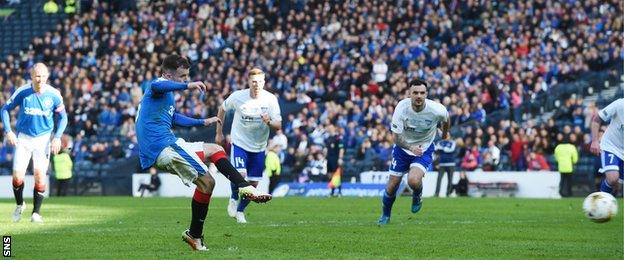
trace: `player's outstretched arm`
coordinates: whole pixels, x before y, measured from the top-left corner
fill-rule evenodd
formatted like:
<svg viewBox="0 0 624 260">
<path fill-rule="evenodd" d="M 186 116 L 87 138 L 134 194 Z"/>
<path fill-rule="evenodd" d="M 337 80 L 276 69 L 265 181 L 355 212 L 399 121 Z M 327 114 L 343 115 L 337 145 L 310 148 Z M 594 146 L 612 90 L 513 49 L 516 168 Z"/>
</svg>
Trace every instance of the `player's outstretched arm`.
<svg viewBox="0 0 624 260">
<path fill-rule="evenodd" d="M 205 91 L 206 87 L 204 83 L 200 81 L 193 82 L 189 83 L 178 82 L 169 80 L 159 80 L 152 83 L 151 86 L 152 90 L 161 93 L 173 91 L 189 89 L 194 90 L 192 89 L 197 89 L 201 91 Z"/>
<path fill-rule="evenodd" d="M 590 151 L 596 155 L 600 153 L 599 130 L 603 122 L 600 116 L 597 113 L 592 116 L 591 124 L 590 129 L 591 127 L 591 134 L 592 140 L 590 148 Z"/>
<path fill-rule="evenodd" d="M 174 113 L 173 117 L 173 121 L 174 125 L 187 127 L 198 126 L 208 126 L 214 123 L 217 123 L 221 121 L 216 117 L 212 117 L 207 119 L 199 119 L 188 117 L 180 113 Z"/>
</svg>

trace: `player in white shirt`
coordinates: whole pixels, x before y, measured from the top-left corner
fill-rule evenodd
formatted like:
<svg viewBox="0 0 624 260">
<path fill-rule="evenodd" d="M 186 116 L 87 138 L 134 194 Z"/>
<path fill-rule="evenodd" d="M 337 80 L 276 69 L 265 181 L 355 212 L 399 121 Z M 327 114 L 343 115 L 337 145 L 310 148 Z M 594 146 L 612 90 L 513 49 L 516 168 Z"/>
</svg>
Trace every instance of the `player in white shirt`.
<svg viewBox="0 0 624 260">
<path fill-rule="evenodd" d="M 260 68 L 253 68 L 249 73 L 249 88 L 233 92 L 223 103 L 219 109 L 218 116 L 224 123 L 226 111 L 235 110 L 231 132 L 232 144 L 230 154 L 230 160 L 238 171 L 247 176 L 248 181 L 255 187 L 262 178 L 265 165 L 265 155 L 270 129 L 276 130 L 281 129 L 282 120 L 278 100 L 274 95 L 263 89 L 265 84 L 265 74 Z M 230 201 L 228 205 L 228 216 L 236 218 L 238 223 L 246 223 L 244 212 L 250 201 L 246 198 L 241 198 L 238 204 L 238 191 L 233 187 Z M 215 139 L 217 143 L 224 143 L 223 124 L 218 124 Z"/>
<path fill-rule="evenodd" d="M 450 126 L 450 121 L 446 107 L 437 102 L 427 99 L 427 82 L 415 78 L 409 84 L 409 97 L 399 102 L 394 111 L 391 124 L 391 129 L 394 135 L 395 144 L 392 154 L 392 162 L 389 170 L 390 175 L 382 201 L 382 214 L 377 224 L 384 225 L 389 223 L 392 207 L 396 197 L 396 193 L 403 176 L 407 173 L 407 183 L 413 189 L 411 212 L 416 213 L 421 209 L 422 205 L 421 197 L 422 193 L 422 179 L 426 171 L 431 166 L 434 147 L 433 142 L 437 132 L 438 124 L 442 124 L 442 139 L 449 139 L 448 131 Z"/>
<path fill-rule="evenodd" d="M 605 173 L 605 178 L 601 184 L 600 190 L 609 193 L 614 193 L 614 187 L 617 187 L 618 179 L 624 180 L 624 97 L 616 100 L 603 109 L 599 111 L 598 115 L 593 116 L 591 127 L 592 141 L 590 149 L 595 155 L 600 153 L 602 166 L 601 171 Z M 598 137 L 600 125 L 604 123 L 610 123 L 602 137 L 600 141 Z"/>
</svg>

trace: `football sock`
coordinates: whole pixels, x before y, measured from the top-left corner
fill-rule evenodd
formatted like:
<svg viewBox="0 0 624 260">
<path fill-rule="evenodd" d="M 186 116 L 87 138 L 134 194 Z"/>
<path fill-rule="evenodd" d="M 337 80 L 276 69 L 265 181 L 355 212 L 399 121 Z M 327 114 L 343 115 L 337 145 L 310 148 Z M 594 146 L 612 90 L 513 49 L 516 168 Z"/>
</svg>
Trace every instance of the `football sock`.
<svg viewBox="0 0 624 260">
<path fill-rule="evenodd" d="M 194 238 L 201 238 L 203 231 L 203 226 L 205 219 L 207 215 L 209 203 L 211 198 L 211 193 L 204 193 L 196 189 L 193 197 L 191 206 L 192 210 L 192 217 L 190 226 L 189 231 L 190 235 Z"/>
<path fill-rule="evenodd" d="M 16 204 L 17 205 L 22 205 L 23 203 L 23 196 L 24 182 L 22 181 L 18 181 L 15 179 L 13 179 L 13 190 L 15 198 Z"/>
<path fill-rule="evenodd" d="M 421 198 L 422 192 L 422 184 L 421 186 L 413 191 L 412 196 L 412 200 L 413 198 L 412 204 L 415 204 L 419 202 Z"/>
<path fill-rule="evenodd" d="M 44 194 L 46 186 L 43 184 L 35 184 L 35 186 L 33 192 L 33 213 L 38 213 L 40 212 L 40 208 L 42 204 L 44 198 Z"/>
<path fill-rule="evenodd" d="M 210 156 L 211 162 L 214 163 L 217 168 L 225 177 L 229 179 L 232 184 L 236 185 L 236 187 L 244 187 L 250 185 L 226 158 L 225 152 L 219 151 Z"/>
<path fill-rule="evenodd" d="M 242 197 L 239 204 L 238 203 L 237 211 L 240 212 L 244 212 L 244 211 L 248 205 L 249 205 L 251 201 L 246 197 Z M 257 187 L 257 184 L 251 184 L 255 187 Z"/>
<path fill-rule="evenodd" d="M 239 200 L 239 196 L 238 187 L 232 182 L 230 182 L 231 190 L 231 199 L 237 200 L 237 201 Z"/>
<path fill-rule="evenodd" d="M 244 212 L 244 211 L 249 204 L 250 204 L 250 200 L 248 198 L 244 197 L 243 197 L 238 205 L 237 210 L 239 212 Z"/>
<path fill-rule="evenodd" d="M 396 196 L 391 196 L 386 190 L 382 199 L 382 207 L 383 215 L 386 216 L 390 216 L 393 204 L 395 202 Z"/>
<path fill-rule="evenodd" d="M 606 179 L 603 179 L 602 183 L 601 181 L 600 191 L 605 192 L 611 194 L 613 192 L 613 188 L 608 184 Z"/>
</svg>

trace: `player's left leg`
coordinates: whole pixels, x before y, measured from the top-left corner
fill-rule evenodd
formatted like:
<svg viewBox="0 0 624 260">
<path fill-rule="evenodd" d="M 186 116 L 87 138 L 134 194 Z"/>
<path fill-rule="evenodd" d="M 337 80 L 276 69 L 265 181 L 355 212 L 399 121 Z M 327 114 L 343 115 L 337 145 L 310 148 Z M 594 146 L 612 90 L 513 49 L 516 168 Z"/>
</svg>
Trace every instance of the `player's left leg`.
<svg viewBox="0 0 624 260">
<path fill-rule="evenodd" d="M 217 167 L 218 171 L 222 174 L 238 187 L 240 194 L 244 197 L 248 197 L 252 201 L 259 203 L 265 203 L 272 199 L 271 195 L 266 193 L 260 192 L 248 182 L 244 178 L 228 160 L 222 147 L 216 144 L 208 143 L 203 143 L 203 152 L 204 160 L 212 162 Z"/>
<path fill-rule="evenodd" d="M 266 156 L 264 151 L 255 153 L 245 151 L 247 160 L 246 163 L 247 174 L 247 178 L 253 187 L 257 187 L 259 183 L 262 179 L 265 166 L 265 160 Z M 237 208 L 236 218 L 238 223 L 246 223 L 244 212 L 250 201 L 248 198 L 242 198 Z"/>
<path fill-rule="evenodd" d="M 50 151 L 49 142 L 50 135 L 45 135 L 43 136 L 33 138 L 33 143 L 34 147 L 32 155 L 33 161 L 33 173 L 35 182 L 33 192 L 33 208 L 31 220 L 33 222 L 41 223 L 43 220 L 40 214 L 41 205 L 42 205 L 47 184 L 47 172 L 49 164 Z"/>
<path fill-rule="evenodd" d="M 409 174 L 408 172 L 407 182 L 409 186 L 412 190 L 412 201 L 411 212 L 415 213 L 421 210 L 422 204 L 422 198 L 421 200 L 422 192 L 422 179 L 425 173 L 424 167 L 419 164 L 413 165 L 410 169 Z"/>
<path fill-rule="evenodd" d="M 412 200 L 411 213 L 417 213 L 422 207 L 422 179 L 428 168 L 430 167 L 433 160 L 432 156 L 434 149 L 433 143 L 421 156 L 415 157 L 410 165 L 410 170 L 408 174 L 407 180 L 408 184 L 413 191 L 412 196 Z"/>
<path fill-rule="evenodd" d="M 206 218 L 211 197 L 215 185 L 215 181 L 209 173 L 205 173 L 197 178 L 194 183 L 195 183 L 197 187 L 194 193 L 191 206 L 192 210 L 192 216 L 191 223 L 189 229 L 189 233 L 192 237 L 197 238 L 203 238 L 202 234 L 203 232 L 203 225 Z"/>
<path fill-rule="evenodd" d="M 193 250 L 207 250 L 203 240 L 203 224 L 207 215 L 210 200 L 214 186 L 214 180 L 208 172 L 209 168 L 202 162 L 203 152 L 203 143 L 187 143 L 182 139 L 178 139 L 175 143 L 164 149 L 159 155 L 155 163 L 156 168 L 167 171 L 175 175 L 179 176 L 183 183 L 188 186 L 192 183 L 196 184 L 196 188 L 192 199 L 191 208 L 191 221 L 189 229 L 185 230 L 182 234 L 183 241 L 190 245 Z"/>
<path fill-rule="evenodd" d="M 605 178 L 602 182 L 600 187 L 600 191 L 609 193 L 613 194 L 618 185 L 618 179 L 624 179 L 624 160 L 611 153 L 607 151 L 601 151 L 601 158 L 602 166 L 601 170 L 605 173 Z"/>
</svg>

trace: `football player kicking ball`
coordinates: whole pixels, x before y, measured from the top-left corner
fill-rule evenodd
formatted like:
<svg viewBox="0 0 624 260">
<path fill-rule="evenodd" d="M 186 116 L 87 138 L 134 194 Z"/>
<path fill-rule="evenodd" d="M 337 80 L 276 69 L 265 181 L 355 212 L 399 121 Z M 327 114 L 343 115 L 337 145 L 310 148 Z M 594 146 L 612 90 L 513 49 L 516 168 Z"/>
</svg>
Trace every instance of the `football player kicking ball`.
<svg viewBox="0 0 624 260">
<path fill-rule="evenodd" d="M 605 174 L 605 179 L 601 182 L 600 191 L 615 194 L 614 188 L 618 186 L 618 180 L 624 180 L 624 97 L 616 100 L 603 109 L 599 111 L 598 115 L 594 115 L 591 126 L 592 141 L 590 149 L 595 155 L 600 153 L 602 166 L 601 169 Z M 610 122 L 606 131 L 602 136 L 601 140 L 598 139 L 598 135 L 600 126 L 603 122 Z"/>
<path fill-rule="evenodd" d="M 403 176 L 407 173 L 407 182 L 413 191 L 411 211 L 415 213 L 421 209 L 422 205 L 421 197 L 422 193 L 422 179 L 427 169 L 431 166 L 434 147 L 433 141 L 436 135 L 439 123 L 442 123 L 442 138 L 447 140 L 450 122 L 447 110 L 443 105 L 434 101 L 427 99 L 427 82 L 415 78 L 409 84 L 409 97 L 399 102 L 393 114 L 391 125 L 395 143 L 392 153 L 392 162 L 389 170 L 390 175 L 382 201 L 382 215 L 378 221 L 379 225 L 389 224 L 393 204 L 396 198 L 396 193 Z"/>
<path fill-rule="evenodd" d="M 220 120 L 224 121 L 226 111 L 235 110 L 231 132 L 232 142 L 230 159 L 238 171 L 244 175 L 255 188 L 262 179 L 265 168 L 265 155 L 270 129 L 280 130 L 282 121 L 278 100 L 273 94 L 263 89 L 265 84 L 265 74 L 260 68 L 252 68 L 248 74 L 249 88 L 233 92 L 223 103 L 219 109 L 218 116 Z M 250 201 L 243 197 L 238 204 L 239 195 L 236 187 L 232 185 L 232 192 L 227 211 L 229 216 L 236 218 L 238 223 L 247 223 L 244 212 Z M 223 125 L 218 122 L 215 140 L 219 145 L 224 141 Z"/>
<path fill-rule="evenodd" d="M 205 119 L 190 118 L 175 112 L 175 101 L 173 91 L 184 90 L 196 90 L 205 91 L 206 86 L 201 82 L 183 83 L 189 79 L 190 64 L 186 58 L 173 54 L 165 58 L 161 66 L 162 76 L 154 81 L 146 88 L 145 93 L 138 110 L 136 121 L 136 131 L 138 140 L 140 161 L 142 168 L 155 167 L 179 176 L 183 183 L 187 186 L 194 182 L 196 187 L 191 203 L 192 217 L 189 229 L 183 232 L 182 237 L 194 250 L 207 250 L 203 241 L 203 227 L 215 181 L 208 171 L 205 161 L 211 161 L 220 172 L 239 188 L 240 193 L 255 202 L 266 202 L 271 199 L 271 195 L 261 193 L 251 186 L 229 162 L 222 147 L 216 144 L 199 142 L 189 143 L 182 139 L 174 136 L 171 129 L 172 125 L 185 126 L 208 126 L 219 121 L 216 117 Z"/>
</svg>

